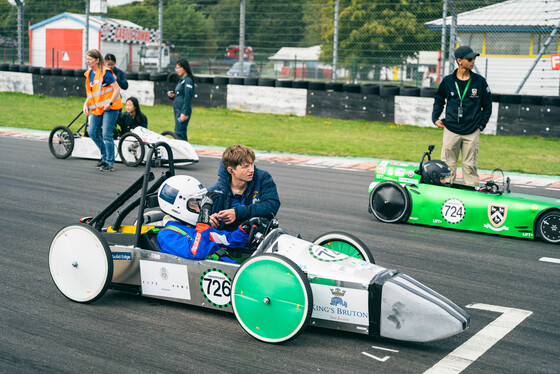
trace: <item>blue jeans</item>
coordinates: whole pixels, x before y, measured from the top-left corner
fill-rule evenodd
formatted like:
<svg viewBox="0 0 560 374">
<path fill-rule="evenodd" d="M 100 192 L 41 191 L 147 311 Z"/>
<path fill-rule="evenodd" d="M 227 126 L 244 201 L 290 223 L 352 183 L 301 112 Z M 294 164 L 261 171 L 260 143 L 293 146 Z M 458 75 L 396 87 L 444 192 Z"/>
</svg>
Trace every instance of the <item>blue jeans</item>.
<svg viewBox="0 0 560 374">
<path fill-rule="evenodd" d="M 101 116 L 90 115 L 88 133 L 91 138 L 99 149 L 101 154 L 101 158 L 109 165 L 113 165 L 115 160 L 115 147 L 113 137 L 113 132 L 119 112 L 118 110 L 105 111 Z"/>
</svg>

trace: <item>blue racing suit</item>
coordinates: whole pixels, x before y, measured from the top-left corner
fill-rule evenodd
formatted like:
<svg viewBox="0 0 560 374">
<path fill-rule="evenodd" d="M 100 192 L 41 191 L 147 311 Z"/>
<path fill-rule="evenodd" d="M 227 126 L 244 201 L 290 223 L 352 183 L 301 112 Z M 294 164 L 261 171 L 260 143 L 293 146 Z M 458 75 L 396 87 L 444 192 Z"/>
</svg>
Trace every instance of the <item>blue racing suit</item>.
<svg viewBox="0 0 560 374">
<path fill-rule="evenodd" d="M 169 221 L 164 228 L 160 230 L 157 236 L 157 241 L 161 252 L 172 254 L 181 257 L 193 260 L 202 260 L 213 254 L 221 248 L 236 248 L 243 247 L 247 244 L 248 236 L 239 226 L 237 230 L 230 232 L 217 230 L 206 224 L 201 223 L 197 223 L 196 227 L 191 226 L 175 221 Z M 221 261 L 236 263 L 226 256 L 220 256 Z"/>
</svg>

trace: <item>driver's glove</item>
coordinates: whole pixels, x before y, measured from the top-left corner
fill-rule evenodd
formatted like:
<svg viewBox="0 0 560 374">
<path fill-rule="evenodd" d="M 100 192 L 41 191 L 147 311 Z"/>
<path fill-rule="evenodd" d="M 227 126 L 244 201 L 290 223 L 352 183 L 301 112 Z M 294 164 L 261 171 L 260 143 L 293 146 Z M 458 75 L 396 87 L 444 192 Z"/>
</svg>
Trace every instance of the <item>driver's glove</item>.
<svg viewBox="0 0 560 374">
<path fill-rule="evenodd" d="M 261 218 L 259 217 L 254 217 L 247 220 L 240 225 L 239 227 L 243 232 L 248 234 L 253 226 L 256 227 L 258 227 L 261 223 Z"/>
<path fill-rule="evenodd" d="M 206 194 L 200 203 L 200 212 L 198 218 L 197 223 L 202 223 L 208 225 L 210 224 L 210 216 L 212 213 L 212 209 L 214 202 L 218 197 L 218 193 L 214 192 L 211 192 Z"/>
</svg>

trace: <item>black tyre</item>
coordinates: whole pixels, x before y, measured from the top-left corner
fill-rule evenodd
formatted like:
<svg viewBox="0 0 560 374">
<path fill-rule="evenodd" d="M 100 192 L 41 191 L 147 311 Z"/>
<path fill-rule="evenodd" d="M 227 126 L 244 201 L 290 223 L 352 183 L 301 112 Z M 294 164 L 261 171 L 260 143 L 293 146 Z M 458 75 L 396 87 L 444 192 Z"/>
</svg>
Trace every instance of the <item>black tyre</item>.
<svg viewBox="0 0 560 374">
<path fill-rule="evenodd" d="M 311 287 L 306 275 L 295 262 L 285 257 L 275 254 L 262 254 L 264 255 L 253 256 L 243 263 L 236 273 L 232 285 L 231 292 L 232 305 L 235 316 L 242 327 L 248 334 L 261 341 L 271 343 L 282 343 L 293 339 L 299 335 L 309 324 L 313 308 L 313 297 Z"/>
<path fill-rule="evenodd" d="M 142 163 L 144 159 L 145 153 L 145 144 L 137 134 L 130 132 L 123 135 L 120 140 L 118 148 L 121 159 L 123 163 L 127 166 L 131 167 L 135 167 Z"/>
<path fill-rule="evenodd" d="M 406 220 L 410 214 L 411 206 L 410 196 L 407 190 L 398 183 L 388 181 L 379 183 L 373 190 L 370 195 L 370 210 L 378 220 L 388 223 L 393 223 Z"/>
<path fill-rule="evenodd" d="M 174 139 L 178 139 L 178 137 L 175 132 L 171 131 L 165 131 L 161 133 L 161 135 Z"/>
<path fill-rule="evenodd" d="M 354 236 L 348 233 L 333 231 L 335 232 L 328 232 L 317 237 L 313 242 L 313 243 L 347 255 L 371 263 L 375 263 L 374 257 L 370 250 L 361 240 Z"/>
<path fill-rule="evenodd" d="M 64 126 L 56 126 L 51 132 L 49 136 L 48 142 L 50 151 L 56 158 L 63 159 L 69 157 L 73 150 L 74 146 L 74 137 L 72 131 L 68 127 Z"/>
<path fill-rule="evenodd" d="M 560 244 L 560 211 L 554 210 L 544 213 L 538 220 L 536 230 L 539 237 L 544 241 L 548 243 L 555 244 Z"/>
</svg>

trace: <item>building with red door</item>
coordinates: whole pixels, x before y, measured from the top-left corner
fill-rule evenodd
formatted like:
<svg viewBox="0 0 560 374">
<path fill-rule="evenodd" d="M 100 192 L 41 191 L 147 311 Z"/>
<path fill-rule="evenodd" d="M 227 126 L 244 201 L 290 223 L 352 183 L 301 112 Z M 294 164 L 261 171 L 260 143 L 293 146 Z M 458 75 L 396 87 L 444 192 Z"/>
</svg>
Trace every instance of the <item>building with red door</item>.
<svg viewBox="0 0 560 374">
<path fill-rule="evenodd" d="M 158 34 L 156 30 L 144 28 L 130 21 L 96 16 L 89 16 L 89 33 L 87 46 L 85 41 L 87 23 L 85 15 L 72 13 L 63 13 L 29 26 L 30 54 L 30 65 L 51 68 L 81 69 L 85 67 L 85 54 L 88 49 L 99 49 L 104 56 L 108 53 L 114 54 L 117 58 L 117 67 L 126 71 L 139 70 L 141 46 L 147 43 L 158 43 Z"/>
</svg>

